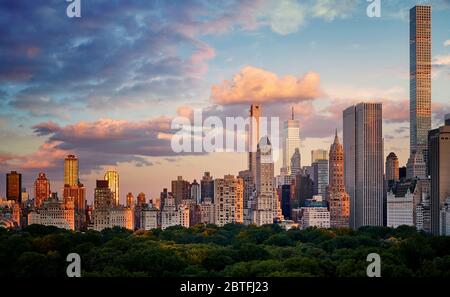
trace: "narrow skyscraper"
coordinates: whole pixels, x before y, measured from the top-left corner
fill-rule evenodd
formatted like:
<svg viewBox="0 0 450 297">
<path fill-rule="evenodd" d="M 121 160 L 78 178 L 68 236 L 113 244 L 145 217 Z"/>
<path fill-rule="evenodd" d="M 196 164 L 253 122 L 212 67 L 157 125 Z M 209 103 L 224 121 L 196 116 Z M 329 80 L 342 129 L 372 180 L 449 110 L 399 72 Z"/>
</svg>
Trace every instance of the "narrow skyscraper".
<svg viewBox="0 0 450 297">
<path fill-rule="evenodd" d="M 258 145 L 256 159 L 257 163 L 256 174 L 256 198 L 255 209 L 253 213 L 253 222 L 259 226 L 266 224 L 272 224 L 276 210 L 275 192 L 274 165 L 272 151 L 272 146 L 269 138 L 266 136 L 262 137 Z"/>
<path fill-rule="evenodd" d="M 399 179 L 399 163 L 397 155 L 393 152 L 392 152 L 387 156 L 386 160 L 385 171 L 385 177 L 386 181 L 398 181 Z"/>
<path fill-rule="evenodd" d="M 296 151 L 300 149 L 300 125 L 299 121 L 294 119 L 294 111 L 292 107 L 292 118 L 284 123 L 283 152 L 283 167 L 285 170 L 287 175 L 292 174 L 291 161 Z"/>
<path fill-rule="evenodd" d="M 427 5 L 417 5 L 410 9 L 410 107 L 410 154 L 417 152 L 424 154 L 424 162 L 428 163 L 427 152 L 428 147 L 427 142 L 428 132 L 431 128 L 431 48 L 432 44 L 431 29 L 431 6 Z"/>
<path fill-rule="evenodd" d="M 250 108 L 250 128 L 248 140 L 249 149 L 248 158 L 248 165 L 249 170 L 252 174 L 254 182 L 256 183 L 256 153 L 258 142 L 260 139 L 260 118 L 262 115 L 262 108 L 258 105 L 252 104 Z"/>
<path fill-rule="evenodd" d="M 35 181 L 34 185 L 35 201 L 35 205 L 36 207 L 40 207 L 44 201 L 50 197 L 51 193 L 49 180 L 47 178 L 45 173 L 41 172 L 42 173 L 39 173 L 38 177 Z"/>
<path fill-rule="evenodd" d="M 342 144 L 340 144 L 336 130 L 335 138 L 333 143 L 330 148 L 329 157 L 329 184 L 327 188 L 327 200 L 329 204 L 330 212 L 330 221 L 331 227 L 349 227 L 350 205 L 350 198 L 348 193 L 346 192 L 344 178 L 344 150 Z"/>
<path fill-rule="evenodd" d="M 383 226 L 383 150 L 382 127 L 382 107 L 381 103 L 360 103 L 343 111 L 344 156 L 345 186 L 350 196 L 350 224 L 352 228 L 358 228 L 362 226 Z"/>
<path fill-rule="evenodd" d="M 16 171 L 12 171 L 9 173 L 7 173 L 6 178 L 6 194 L 7 200 L 13 200 L 18 203 L 21 203 L 22 199 L 22 174 L 16 172 Z"/>
<path fill-rule="evenodd" d="M 115 170 L 109 170 L 105 173 L 104 178 L 104 180 L 108 181 L 108 186 L 110 189 L 113 196 L 113 198 L 115 205 L 119 205 L 120 194 L 119 187 L 119 175 L 117 171 Z"/>
<path fill-rule="evenodd" d="M 75 155 L 67 155 L 64 162 L 64 185 L 74 186 L 78 184 L 79 180 L 79 171 L 78 160 Z"/>
</svg>

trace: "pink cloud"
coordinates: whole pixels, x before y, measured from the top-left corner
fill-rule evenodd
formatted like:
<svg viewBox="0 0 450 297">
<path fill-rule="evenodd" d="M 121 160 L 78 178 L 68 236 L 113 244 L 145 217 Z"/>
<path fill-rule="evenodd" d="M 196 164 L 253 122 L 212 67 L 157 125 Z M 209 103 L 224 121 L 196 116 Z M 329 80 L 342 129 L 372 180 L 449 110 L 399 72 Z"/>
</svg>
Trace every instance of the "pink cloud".
<svg viewBox="0 0 450 297">
<path fill-rule="evenodd" d="M 279 77 L 275 74 L 266 70 L 259 68 L 247 66 L 234 76 L 232 80 L 226 80 L 217 85 L 213 85 L 211 91 L 211 98 L 214 103 L 223 105 L 236 104 L 266 103 L 279 102 L 295 102 L 315 99 L 322 95 L 320 88 L 320 75 L 314 72 L 310 72 L 299 78 L 289 75 L 283 77 Z"/>
</svg>

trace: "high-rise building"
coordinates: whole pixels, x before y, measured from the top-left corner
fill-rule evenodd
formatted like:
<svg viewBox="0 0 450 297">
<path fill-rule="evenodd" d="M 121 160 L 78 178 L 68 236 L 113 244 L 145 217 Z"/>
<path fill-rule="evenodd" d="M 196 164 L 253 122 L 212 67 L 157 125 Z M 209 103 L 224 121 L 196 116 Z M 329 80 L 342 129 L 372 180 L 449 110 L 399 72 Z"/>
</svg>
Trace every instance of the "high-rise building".
<svg viewBox="0 0 450 297">
<path fill-rule="evenodd" d="M 340 144 L 336 130 L 335 138 L 333 143 L 330 148 L 329 157 L 329 183 L 327 190 L 326 200 L 328 201 L 330 213 L 330 223 L 331 227 L 349 227 L 350 205 L 350 198 L 348 193 L 346 192 L 344 178 L 344 150 L 342 144 Z"/>
<path fill-rule="evenodd" d="M 250 208 L 249 203 L 248 203 L 255 189 L 255 185 L 253 179 L 252 173 L 248 170 L 243 170 L 245 171 L 240 171 L 238 177 L 242 179 L 243 181 L 243 193 L 244 205 L 244 209 Z"/>
<path fill-rule="evenodd" d="M 256 165 L 256 196 L 255 209 L 253 213 L 253 222 L 259 226 L 266 224 L 272 224 L 273 220 L 277 213 L 276 200 L 274 170 L 274 164 L 272 152 L 272 146 L 269 138 L 266 136 L 261 138 L 257 148 Z"/>
<path fill-rule="evenodd" d="M 214 201 L 215 209 L 215 225 L 222 226 L 229 223 L 243 223 L 243 182 L 241 178 L 236 178 L 232 175 L 225 175 L 223 179 L 215 179 L 214 183 L 215 187 L 214 193 L 215 193 Z"/>
<path fill-rule="evenodd" d="M 382 107 L 381 103 L 360 103 L 344 110 L 343 115 L 344 155 L 345 187 L 350 196 L 350 226 L 355 229 L 365 225 L 378 226 L 383 226 L 383 171 L 384 173 L 383 158 L 382 119 Z"/>
<path fill-rule="evenodd" d="M 145 193 L 141 192 L 140 192 L 137 197 L 137 206 L 144 206 L 142 205 L 146 204 L 146 198 Z"/>
<path fill-rule="evenodd" d="M 328 154 L 327 150 L 320 149 L 316 149 L 311 151 L 311 163 L 313 163 L 319 160 L 327 160 L 328 158 Z"/>
<path fill-rule="evenodd" d="M 414 226 L 414 196 L 412 192 L 408 189 L 405 194 L 402 193 L 399 195 L 391 191 L 387 194 L 387 226 L 390 227 L 396 228 L 402 225 Z"/>
<path fill-rule="evenodd" d="M 115 170 L 108 170 L 104 175 L 104 180 L 108 181 L 108 186 L 110 189 L 113 196 L 113 198 L 115 205 L 119 205 L 120 198 L 119 183 L 119 175 L 117 171 Z"/>
<path fill-rule="evenodd" d="M 213 203 L 211 198 L 206 198 L 200 205 L 200 223 L 213 224 L 215 223 L 215 207 Z"/>
<path fill-rule="evenodd" d="M 440 212 L 440 235 L 445 236 L 450 236 L 450 198 L 447 198 Z"/>
<path fill-rule="evenodd" d="M 385 171 L 385 177 L 386 181 L 398 181 L 399 179 L 399 163 L 398 158 L 394 152 L 392 152 L 387 156 L 386 160 Z"/>
<path fill-rule="evenodd" d="M 6 178 L 6 196 L 7 200 L 13 200 L 18 203 L 21 203 L 22 199 L 22 176 L 21 174 L 16 172 L 17 171 L 12 171 L 9 173 L 7 173 Z"/>
<path fill-rule="evenodd" d="M 200 184 L 194 179 L 193 183 L 191 183 L 190 188 L 190 199 L 194 201 L 198 204 L 202 203 L 201 202 L 201 193 Z"/>
<path fill-rule="evenodd" d="M 96 183 L 96 187 L 94 193 L 94 209 L 101 208 L 110 208 L 114 206 L 114 199 L 107 180 L 97 180 Z"/>
<path fill-rule="evenodd" d="M 214 182 L 213 178 L 210 173 L 211 172 L 204 172 L 204 174 L 200 182 L 201 194 L 201 199 L 203 202 L 205 198 L 211 198 L 213 202 L 214 196 Z"/>
<path fill-rule="evenodd" d="M 73 205 L 74 209 L 75 221 L 75 229 L 78 230 L 84 229 L 87 227 L 86 222 L 87 224 L 86 211 L 87 206 L 86 199 L 86 190 L 83 184 L 79 183 L 76 185 L 64 185 L 63 190 L 63 200 L 65 204 L 69 205 Z"/>
<path fill-rule="evenodd" d="M 283 167 L 288 175 L 292 173 L 291 162 L 292 158 L 297 150 L 297 152 L 300 148 L 300 125 L 299 121 L 294 119 L 294 111 L 292 107 L 292 116 L 290 120 L 288 120 L 284 123 L 283 140 Z M 300 163 L 300 160 L 297 161 Z"/>
<path fill-rule="evenodd" d="M 38 176 L 39 177 L 35 180 L 34 187 L 35 201 L 35 205 L 36 207 L 40 207 L 45 200 L 49 198 L 51 193 L 50 188 L 50 183 L 45 174 L 45 173 L 41 172 Z"/>
<path fill-rule="evenodd" d="M 416 221 L 415 225 L 418 231 L 419 230 L 424 231 L 428 233 L 431 233 L 431 212 L 430 201 L 430 197 L 425 197 L 416 207 Z"/>
<path fill-rule="evenodd" d="M 62 201 L 58 201 L 57 197 L 58 196 L 54 195 L 49 198 L 43 201 L 40 206 L 33 210 L 28 213 L 28 225 L 37 224 L 47 226 L 54 226 L 59 228 L 71 230 L 75 230 L 75 217 L 74 208 L 73 204 L 67 204 Z"/>
<path fill-rule="evenodd" d="M 282 214 L 284 218 L 284 219 L 289 220 L 291 219 L 291 189 L 292 189 L 291 185 L 282 185 L 278 188 L 279 190 L 278 196 L 281 198 L 281 202 Z"/>
<path fill-rule="evenodd" d="M 183 177 L 178 175 L 177 180 L 173 180 L 171 184 L 171 190 L 172 194 L 175 199 L 176 206 L 178 206 L 182 201 L 190 198 L 190 191 L 189 189 L 190 183 L 182 178 Z"/>
<path fill-rule="evenodd" d="M 411 179 L 415 178 L 424 179 L 427 177 L 427 167 L 426 162 L 425 162 L 423 153 L 415 151 L 413 152 L 412 152 L 407 162 L 406 169 L 406 178 Z"/>
<path fill-rule="evenodd" d="M 295 186 L 296 186 L 296 197 L 298 202 L 298 206 L 301 207 L 305 205 L 305 201 L 309 199 L 312 199 L 314 191 L 314 183 L 310 175 L 306 173 L 307 174 L 303 173 L 301 174 L 296 176 Z"/>
<path fill-rule="evenodd" d="M 428 162 L 428 147 L 427 143 L 428 139 L 428 132 L 431 128 L 431 73 L 432 69 L 431 64 L 431 49 L 432 45 L 431 18 L 431 5 L 417 5 L 410 9 L 410 38 L 409 42 L 410 48 L 410 154 L 417 152 L 422 154 L 426 165 Z"/>
<path fill-rule="evenodd" d="M 79 183 L 79 167 L 78 160 L 75 155 L 67 155 L 64 161 L 64 184 L 67 185 L 71 186 L 76 185 Z"/>
<path fill-rule="evenodd" d="M 326 187 L 328 186 L 329 180 L 329 167 L 328 160 L 326 159 L 317 159 L 316 161 L 312 163 L 313 170 L 314 190 L 314 194 L 316 195 L 320 195 L 324 198 L 325 198 L 326 192 Z"/>
<path fill-rule="evenodd" d="M 126 196 L 126 206 L 129 207 L 133 207 L 134 205 L 134 197 L 132 193 L 130 191 Z"/>
<path fill-rule="evenodd" d="M 441 209 L 443 208 L 446 201 L 450 196 L 450 125 L 446 125 L 429 131 L 428 140 L 429 164 L 429 171 L 431 178 L 431 205 L 432 227 L 432 233 L 438 235 L 440 230 L 439 221 L 439 214 Z"/>
<path fill-rule="evenodd" d="M 249 111 L 250 119 L 250 124 L 248 142 L 249 151 L 248 156 L 248 169 L 252 174 L 255 184 L 256 182 L 256 166 L 257 161 L 256 160 L 257 146 L 260 139 L 260 118 L 262 115 L 262 108 L 258 105 L 252 104 Z"/>
<path fill-rule="evenodd" d="M 301 173 L 301 157 L 300 152 L 298 148 L 296 148 L 294 153 L 291 158 L 291 175 L 294 176 Z"/>
</svg>

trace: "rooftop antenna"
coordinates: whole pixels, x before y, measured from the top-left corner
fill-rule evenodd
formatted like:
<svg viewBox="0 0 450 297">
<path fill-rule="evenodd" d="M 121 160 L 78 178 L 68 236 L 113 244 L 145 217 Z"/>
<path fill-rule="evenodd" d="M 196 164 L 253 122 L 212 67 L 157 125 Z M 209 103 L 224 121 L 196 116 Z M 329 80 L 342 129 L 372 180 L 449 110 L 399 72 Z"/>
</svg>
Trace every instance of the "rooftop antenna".
<svg viewBox="0 0 450 297">
<path fill-rule="evenodd" d="M 292 105 L 292 120 L 294 120 L 294 108 Z"/>
</svg>

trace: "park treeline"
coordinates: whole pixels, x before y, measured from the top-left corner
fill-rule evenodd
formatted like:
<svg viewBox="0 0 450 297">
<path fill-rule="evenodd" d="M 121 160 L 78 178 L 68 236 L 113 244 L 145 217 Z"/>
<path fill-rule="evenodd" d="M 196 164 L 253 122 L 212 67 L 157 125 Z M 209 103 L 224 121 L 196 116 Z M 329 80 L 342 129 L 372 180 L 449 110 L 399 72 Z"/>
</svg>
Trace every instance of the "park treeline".
<svg viewBox="0 0 450 297">
<path fill-rule="evenodd" d="M 309 229 L 303 230 L 293 229 L 286 231 L 274 224 L 260 227 L 230 224 L 222 227 L 211 225 L 199 225 L 189 228 L 171 227 L 164 230 L 134 231 L 117 228 L 103 230 L 102 232 L 90 231 L 82 233 L 37 225 L 32 225 L 20 230 L 12 230 L 0 229 L 0 277 L 66 277 L 67 255 L 71 253 L 78 253 L 81 258 L 81 276 L 86 277 L 220 277 L 224 276 L 237 277 L 366 277 L 367 261 L 367 254 L 376 253 L 381 256 L 381 277 L 450 277 L 450 237 L 438 237 L 416 231 L 413 227 L 402 226 L 396 229 L 384 227 L 363 227 L 358 230 L 344 229 Z"/>
</svg>

